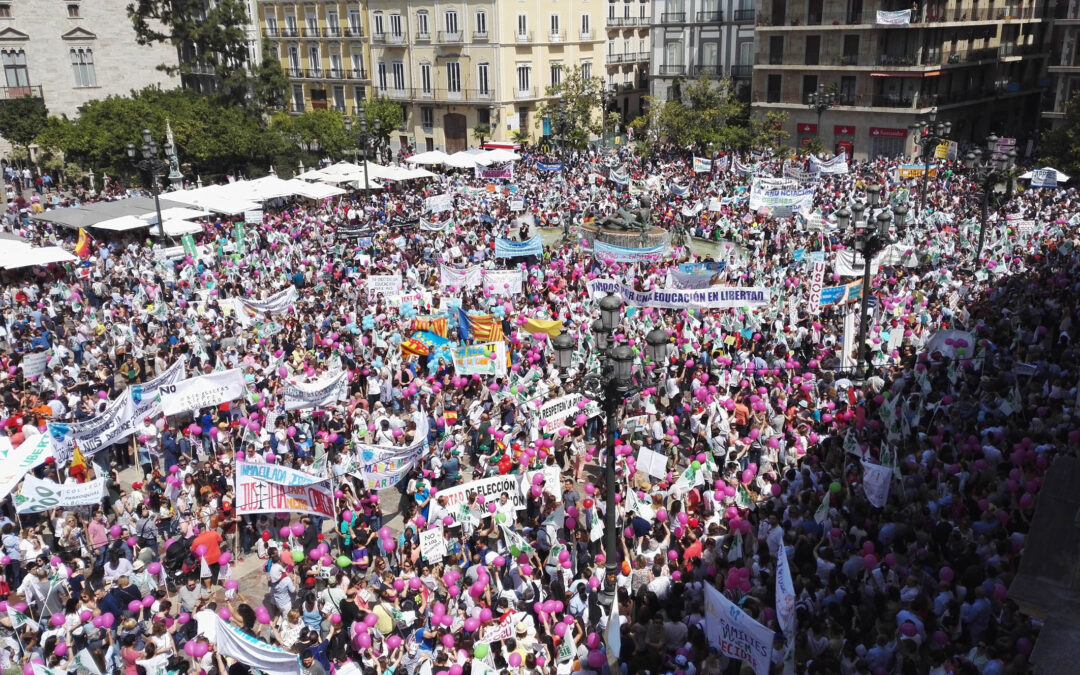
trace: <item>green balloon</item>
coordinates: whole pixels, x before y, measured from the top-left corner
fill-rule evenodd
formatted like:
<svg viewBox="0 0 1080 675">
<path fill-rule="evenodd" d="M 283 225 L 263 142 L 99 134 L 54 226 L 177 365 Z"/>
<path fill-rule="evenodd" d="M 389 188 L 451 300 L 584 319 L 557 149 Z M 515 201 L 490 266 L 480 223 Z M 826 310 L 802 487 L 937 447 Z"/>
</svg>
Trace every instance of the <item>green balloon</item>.
<svg viewBox="0 0 1080 675">
<path fill-rule="evenodd" d="M 511 385 L 510 392 L 515 395 L 518 394 L 518 388 L 516 385 L 512 386 Z"/>
<path fill-rule="evenodd" d="M 829 489 L 831 493 L 836 494 L 840 493 L 842 488 L 839 482 L 834 481 L 830 484 Z"/>
<path fill-rule="evenodd" d="M 292 551 L 292 557 L 294 562 L 298 563 L 304 561 L 305 554 L 301 551 Z"/>
<path fill-rule="evenodd" d="M 691 463 L 691 465 L 692 469 L 696 471 L 700 469 L 701 465 L 699 461 L 695 460 Z"/>
<path fill-rule="evenodd" d="M 489 651 L 489 644 L 477 644 L 474 650 L 474 656 L 479 659 L 483 659 L 488 655 Z"/>
<path fill-rule="evenodd" d="M 336 559 L 336 563 L 339 567 L 343 568 L 347 567 L 351 564 L 351 560 L 345 555 L 341 555 Z"/>
<path fill-rule="evenodd" d="M 496 514 L 496 521 L 500 523 L 505 523 L 507 518 L 506 514 L 500 512 Z"/>
</svg>

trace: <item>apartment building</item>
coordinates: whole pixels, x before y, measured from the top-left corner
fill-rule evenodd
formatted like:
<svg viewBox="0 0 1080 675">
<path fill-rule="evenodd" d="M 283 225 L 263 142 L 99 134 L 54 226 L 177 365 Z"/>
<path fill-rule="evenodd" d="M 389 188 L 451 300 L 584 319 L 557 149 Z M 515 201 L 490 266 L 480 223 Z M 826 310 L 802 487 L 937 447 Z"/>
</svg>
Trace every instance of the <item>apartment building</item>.
<svg viewBox="0 0 1080 675">
<path fill-rule="evenodd" d="M 50 114 L 77 117 L 81 106 L 92 100 L 105 98 L 111 95 L 127 95 L 133 90 L 155 85 L 167 88 L 179 84 L 179 80 L 154 68 L 159 63 L 177 64 L 177 50 L 169 44 L 138 46 L 132 24 L 127 15 L 124 3 L 71 0 L 64 2 L 31 3 L 2 0 L 0 4 L 0 56 L 5 80 L 0 90 L 0 101 L 29 95 L 43 98 Z"/>
<path fill-rule="evenodd" d="M 788 114 L 787 129 L 794 145 L 818 137 L 828 149 L 844 149 L 857 158 L 913 153 L 908 127 L 936 107 L 939 119 L 953 122 L 953 140 L 981 143 L 990 132 L 1022 139 L 1033 135 L 1040 108 L 1039 98 L 1049 82 L 1044 76 L 1048 47 L 1047 0 L 949 0 L 918 2 L 895 0 L 850 0 L 791 3 L 775 0 L 760 7 L 757 19 L 757 52 L 753 75 L 753 106 L 757 112 L 782 111 Z M 807 106 L 808 95 L 820 87 L 836 95 L 835 105 L 820 114 Z"/>
<path fill-rule="evenodd" d="M 1066 104 L 1080 89 L 1080 49 L 1077 44 L 1080 40 L 1080 0 L 1058 0 L 1052 26 L 1051 49 L 1048 71 L 1050 78 L 1050 87 L 1044 99 L 1043 117 L 1052 125 L 1064 119 Z"/>
<path fill-rule="evenodd" d="M 731 77 L 736 88 L 748 97 L 754 59 L 754 28 L 756 13 L 753 0 L 652 0 L 652 38 L 650 78 L 651 95 L 661 100 L 671 100 L 676 80 L 698 79 L 703 76 L 716 79 Z"/>
<path fill-rule="evenodd" d="M 650 50 L 651 4 L 646 0 L 620 0 L 607 2 L 607 13 L 605 22 L 607 37 L 607 51 L 605 57 L 607 90 L 613 94 L 608 110 L 620 113 L 625 124 L 643 113 L 643 97 L 648 94 L 648 85 Z"/>
<path fill-rule="evenodd" d="M 360 3 L 331 0 L 312 2 L 283 2 L 279 0 L 259 0 L 257 9 L 263 42 L 271 53 L 276 52 L 289 83 L 289 90 L 286 95 L 289 111 L 296 113 L 317 109 L 334 109 L 350 115 L 355 113 L 356 106 L 367 99 L 370 82 L 368 66 L 369 61 L 365 25 L 365 12 Z"/>
</svg>

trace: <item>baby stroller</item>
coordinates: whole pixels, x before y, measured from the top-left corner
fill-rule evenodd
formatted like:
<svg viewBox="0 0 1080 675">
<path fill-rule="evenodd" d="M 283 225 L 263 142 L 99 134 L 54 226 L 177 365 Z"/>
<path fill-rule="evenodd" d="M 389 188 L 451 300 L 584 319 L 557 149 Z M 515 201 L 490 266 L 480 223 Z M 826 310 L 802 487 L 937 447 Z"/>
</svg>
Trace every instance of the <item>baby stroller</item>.
<svg viewBox="0 0 1080 675">
<path fill-rule="evenodd" d="M 166 573 L 167 586 L 170 593 L 175 593 L 178 588 L 184 585 L 187 573 L 191 571 L 196 561 L 190 550 L 194 537 L 184 539 L 176 539 L 166 548 L 163 563 Z"/>
</svg>

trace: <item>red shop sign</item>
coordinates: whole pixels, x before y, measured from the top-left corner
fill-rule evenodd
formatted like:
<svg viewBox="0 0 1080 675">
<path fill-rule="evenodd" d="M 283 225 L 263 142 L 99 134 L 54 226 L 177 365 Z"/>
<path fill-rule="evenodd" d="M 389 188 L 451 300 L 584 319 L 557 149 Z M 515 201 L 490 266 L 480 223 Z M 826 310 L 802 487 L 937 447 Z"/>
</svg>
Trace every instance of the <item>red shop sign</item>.
<svg viewBox="0 0 1080 675">
<path fill-rule="evenodd" d="M 870 127 L 870 136 L 875 137 L 907 138 L 908 130 L 905 128 L 882 128 Z"/>
<path fill-rule="evenodd" d="M 797 128 L 797 133 L 817 133 L 817 125 L 808 123 L 798 123 Z"/>
<path fill-rule="evenodd" d="M 834 134 L 837 135 L 842 136 L 855 135 L 856 128 L 852 126 L 841 126 L 837 125 L 839 126 L 834 126 Z"/>
</svg>

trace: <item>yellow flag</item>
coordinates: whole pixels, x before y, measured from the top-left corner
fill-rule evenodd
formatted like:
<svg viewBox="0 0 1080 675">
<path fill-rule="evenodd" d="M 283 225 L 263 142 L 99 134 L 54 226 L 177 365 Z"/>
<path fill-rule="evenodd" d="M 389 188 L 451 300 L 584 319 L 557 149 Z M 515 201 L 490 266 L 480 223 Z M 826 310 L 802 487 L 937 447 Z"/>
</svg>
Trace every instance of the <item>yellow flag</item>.
<svg viewBox="0 0 1080 675">
<path fill-rule="evenodd" d="M 553 338 L 557 337 L 563 331 L 563 325 L 561 321 L 549 320 L 531 318 L 526 321 L 523 327 L 525 331 L 532 333 L 544 333 Z"/>
</svg>

